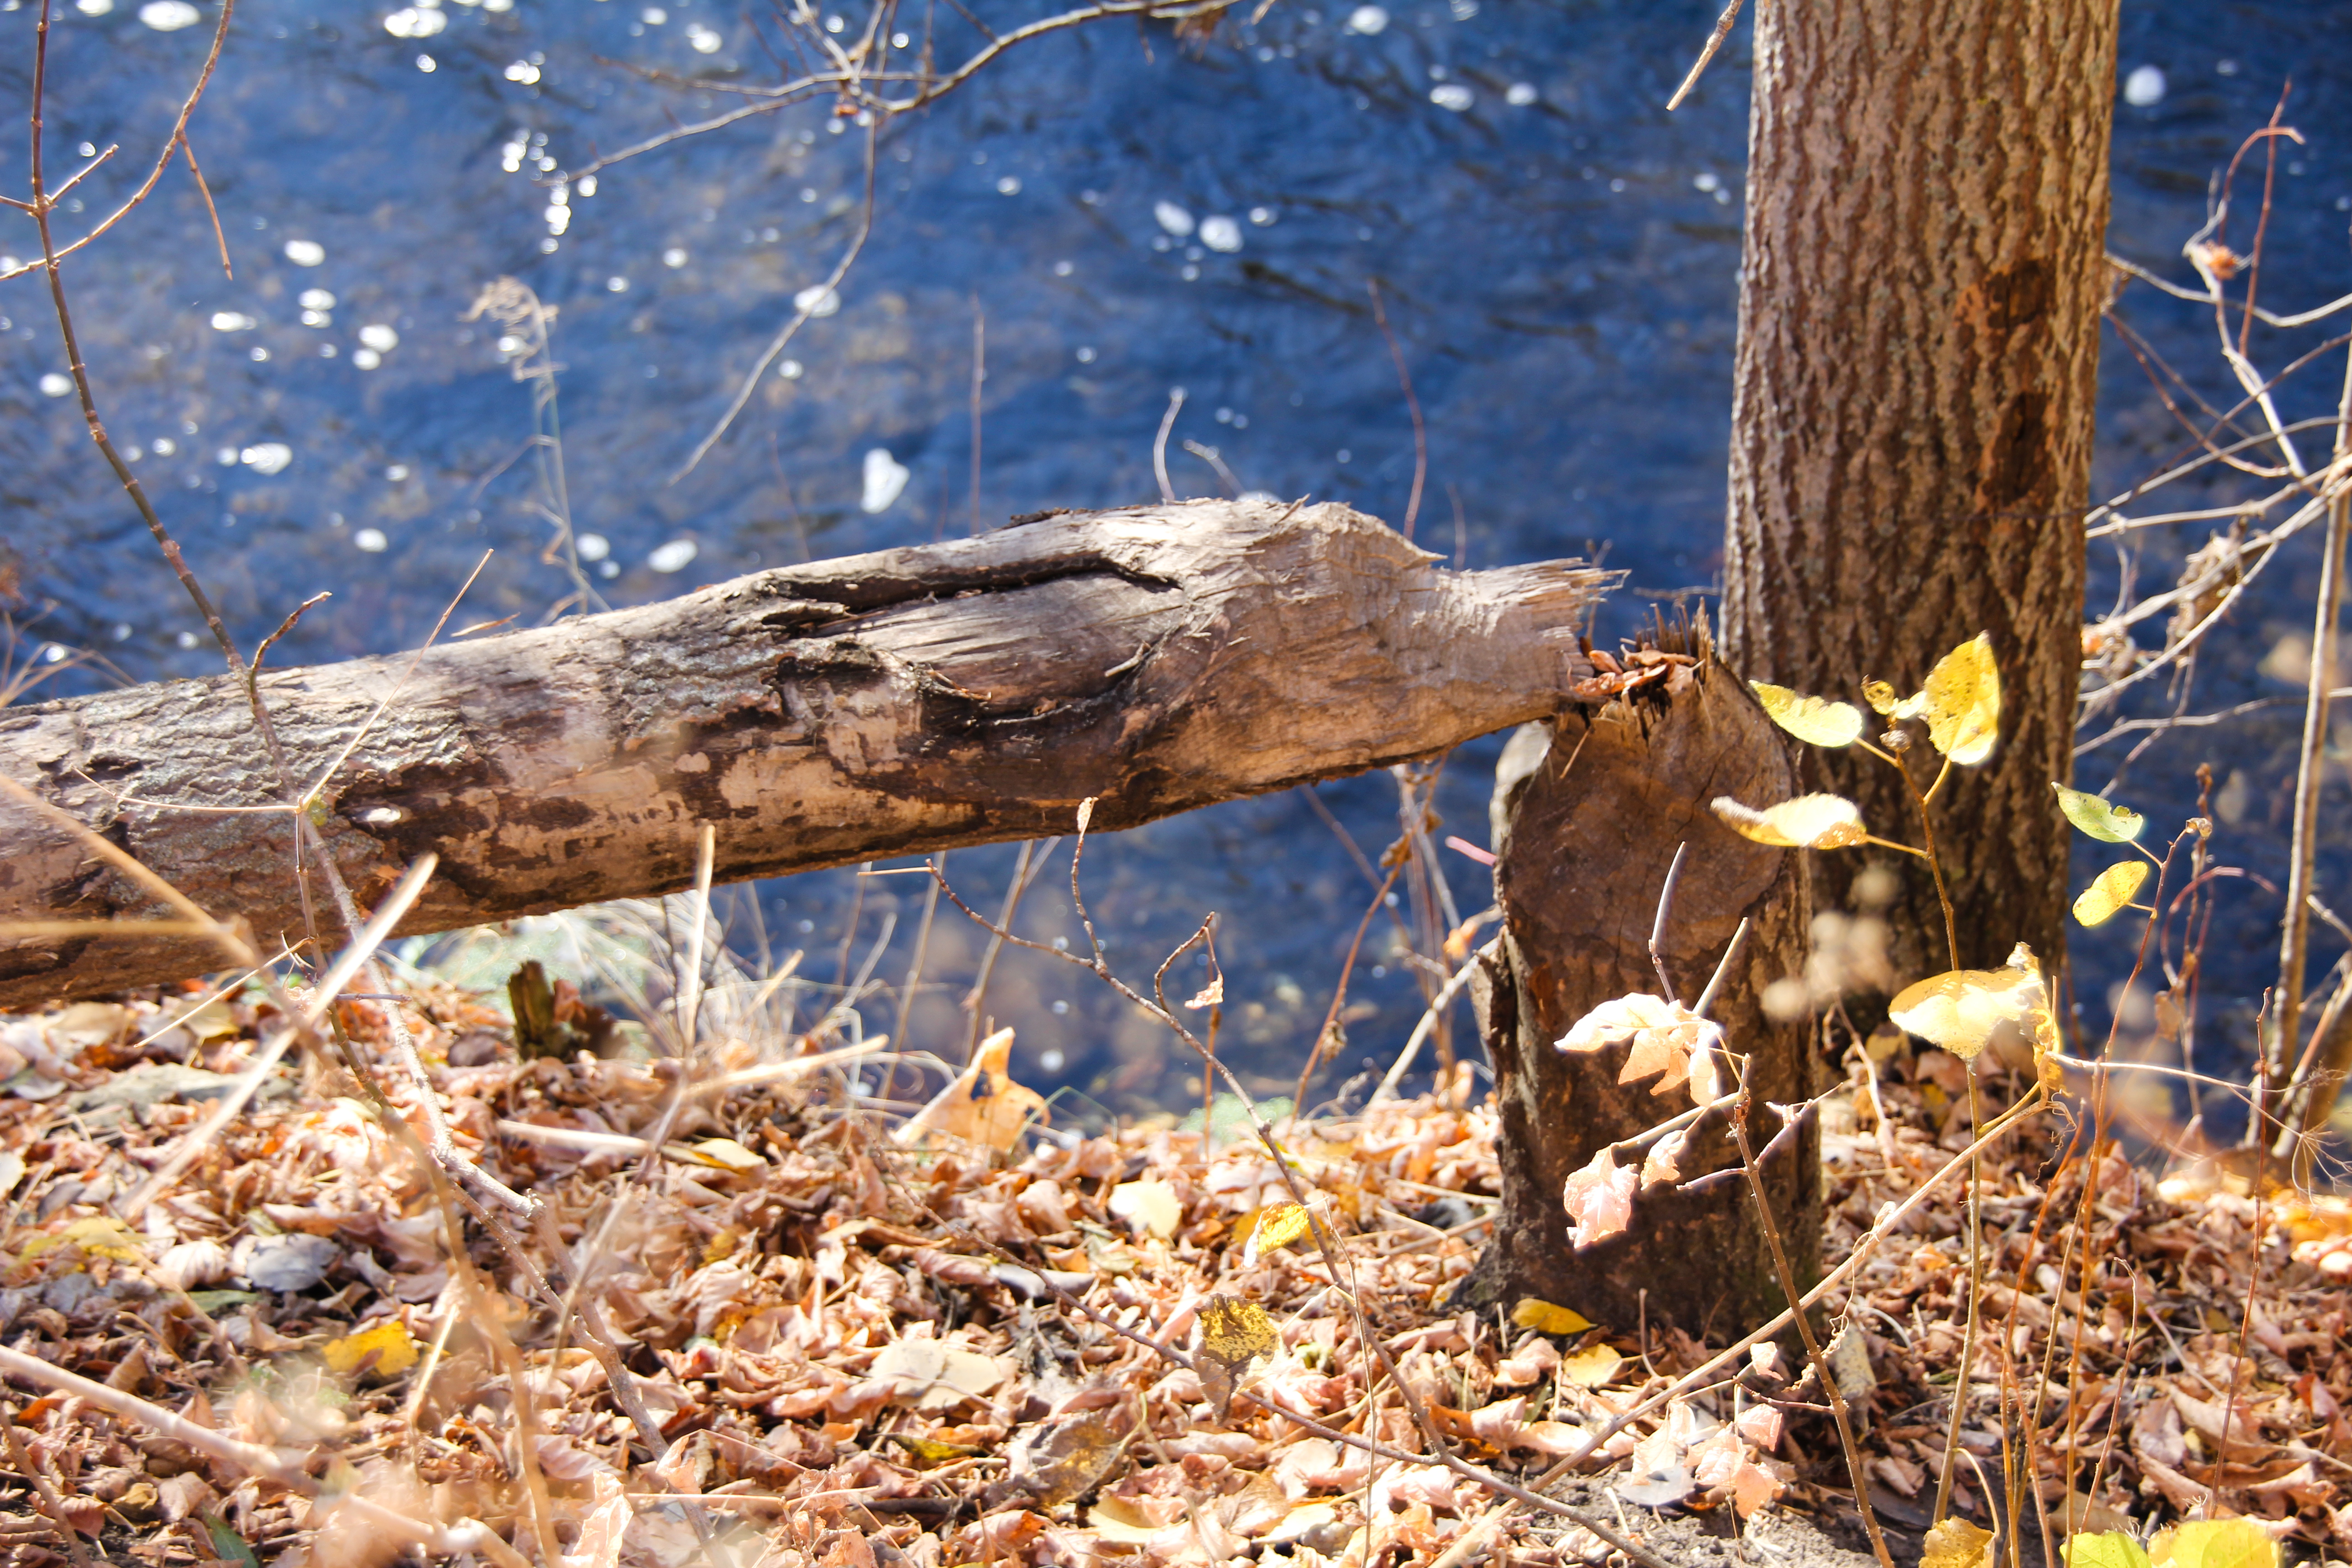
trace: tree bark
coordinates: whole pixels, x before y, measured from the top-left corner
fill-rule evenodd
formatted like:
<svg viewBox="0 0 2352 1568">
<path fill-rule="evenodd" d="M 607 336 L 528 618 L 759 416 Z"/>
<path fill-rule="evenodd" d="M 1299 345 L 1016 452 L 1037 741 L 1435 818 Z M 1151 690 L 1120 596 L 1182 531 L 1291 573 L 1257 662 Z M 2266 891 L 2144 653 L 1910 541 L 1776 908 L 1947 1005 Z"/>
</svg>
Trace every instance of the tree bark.
<svg viewBox="0 0 2352 1568">
<path fill-rule="evenodd" d="M 326 779 L 315 821 L 364 902 L 428 848 L 441 867 L 402 931 L 423 933 L 692 885 L 701 824 L 717 826 L 716 877 L 737 879 L 1068 830 L 1080 800 L 1098 796 L 1093 826 L 1113 830 L 1212 803 L 1419 757 L 1559 710 L 1566 685 L 1589 672 L 1572 631 L 1610 575 L 1568 562 L 1460 574 L 1347 507 L 1206 502 L 1049 518 L 974 539 L 761 573 L 667 602 L 404 656 L 265 675 L 260 686 L 302 784 Z M 242 692 L 226 678 L 158 684 L 0 712 L 0 770 L 103 833 L 210 910 L 244 916 L 266 942 L 301 936 L 288 817 L 259 744 Z M 161 912 L 67 833 L 0 797 L 0 920 L 136 918 Z M 0 1009 L 179 978 L 217 966 L 216 951 L 189 938 L 0 939 Z"/>
<path fill-rule="evenodd" d="M 1580 1250 L 1570 1247 L 1562 1185 L 1601 1149 L 1691 1108 L 1688 1090 L 1653 1095 L 1654 1079 L 1619 1084 L 1626 1047 L 1569 1055 L 1553 1043 L 1601 1001 L 1661 988 L 1647 949 L 1661 889 L 1679 847 L 1688 846 L 1662 950 L 1679 1000 L 1696 1003 L 1744 917 L 1752 926 L 1709 1015 L 1725 1026 L 1730 1050 L 1748 1054 L 1759 1151 L 1783 1125 L 1764 1102 L 1800 1103 L 1815 1092 L 1810 1027 L 1767 1017 L 1759 1000 L 1764 985 L 1801 965 L 1809 915 L 1806 856 L 1750 842 L 1726 828 L 1707 807 L 1714 795 L 1783 799 L 1795 784 L 1788 744 L 1743 686 L 1723 668 L 1704 662 L 1675 694 L 1639 693 L 1514 736 L 1497 779 L 1496 891 L 1504 917 L 1500 952 L 1471 983 L 1496 1082 L 1502 1199 L 1492 1239 L 1460 1294 L 1465 1304 L 1510 1306 L 1524 1296 L 1560 1304 L 1616 1331 L 1670 1321 L 1696 1336 L 1739 1334 L 1787 1304 L 1732 1140 L 1719 1113 L 1695 1127 L 1680 1166 L 1686 1182 L 1638 1194 L 1630 1231 Z M 1811 1117 L 1762 1162 L 1777 1222 L 1797 1268 L 1816 1268 L 1821 1227 L 1818 1130 Z"/>
<path fill-rule="evenodd" d="M 2091 459 L 2116 34 L 2116 0 L 1759 0 L 1723 615 L 1727 660 L 1744 675 L 1849 700 L 1871 676 L 1913 691 L 1938 656 L 1980 631 L 1990 632 L 2005 689 L 2000 748 L 1988 763 L 1948 785 L 1936 808 L 1965 965 L 1997 965 L 2021 938 L 2055 963 L 2063 942 L 2068 841 L 2048 784 L 2069 778 L 2084 576 L 2082 527 Z M 1874 833 L 1918 843 L 1918 827 L 1903 784 L 1873 758 L 1844 752 L 1813 753 L 1808 784 L 1854 798 Z M 1948 967 L 1941 916 L 1925 871 L 1897 857 L 1905 897 L 1889 911 L 1897 983 Z M 1822 857 L 1817 892 L 1826 907 L 1843 903 L 1864 852 Z"/>
</svg>

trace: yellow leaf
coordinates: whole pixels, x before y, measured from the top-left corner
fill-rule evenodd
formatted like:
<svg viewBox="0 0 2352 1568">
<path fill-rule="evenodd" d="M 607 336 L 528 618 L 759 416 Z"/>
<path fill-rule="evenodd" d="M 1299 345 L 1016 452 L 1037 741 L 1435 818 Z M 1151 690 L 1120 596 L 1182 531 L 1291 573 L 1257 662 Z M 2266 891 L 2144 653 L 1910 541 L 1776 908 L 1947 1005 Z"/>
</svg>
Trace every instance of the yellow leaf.
<svg viewBox="0 0 2352 1568">
<path fill-rule="evenodd" d="M 2074 826 L 2095 839 L 2112 844 L 2134 841 L 2145 826 L 2145 816 L 2126 807 L 2116 805 L 2096 795 L 2074 790 L 2053 782 L 2052 786 L 2056 793 L 2062 812 Z"/>
<path fill-rule="evenodd" d="M 1883 716 L 1894 716 L 1900 702 L 1893 687 L 1885 680 L 1864 680 L 1863 690 L 1865 699 L 1874 711 Z"/>
<path fill-rule="evenodd" d="M 1587 1388 L 1601 1388 L 1615 1376 L 1624 1359 L 1617 1351 L 1604 1344 L 1597 1344 L 1563 1358 L 1559 1364 L 1558 1372 L 1560 1378 L 1573 1385 Z"/>
<path fill-rule="evenodd" d="M 978 1454 L 981 1450 L 973 1447 L 946 1443 L 902 1433 L 891 1433 L 886 1435 L 903 1448 L 912 1457 L 926 1466 L 940 1464 Z"/>
<path fill-rule="evenodd" d="M 1244 1266 L 1255 1264 L 1263 1254 L 1286 1247 L 1307 1235 L 1311 1227 L 1310 1215 L 1305 1207 L 1296 1203 L 1282 1202 L 1268 1205 L 1260 1210 L 1250 1231 L 1244 1256 Z"/>
<path fill-rule="evenodd" d="M 1181 1208 L 1172 1184 L 1163 1180 L 1144 1180 L 1124 1183 L 1113 1188 L 1107 1206 L 1112 1215 L 1164 1240 L 1173 1235 L 1181 1217 Z"/>
<path fill-rule="evenodd" d="M 1946 972 L 1905 988 L 1890 1004 L 1889 1017 L 1901 1028 L 1966 1059 L 1975 1057 L 2001 1025 L 2027 1019 L 2044 1006 L 2043 986 L 2038 965 L 2021 943 L 2026 962 L 2000 970 Z"/>
<path fill-rule="evenodd" d="M 2280 1555 L 2276 1542 L 2250 1520 L 2241 1519 L 2193 1521 L 2159 1532 L 2150 1542 L 2149 1556 L 2158 1568 L 2278 1568 Z"/>
<path fill-rule="evenodd" d="M 144 1257 L 135 1236 L 118 1219 L 101 1215 L 76 1220 L 59 1233 L 35 1237 L 24 1247 L 22 1255 L 27 1260 L 61 1246 L 71 1246 L 86 1255 L 133 1262 Z"/>
<path fill-rule="evenodd" d="M 416 1363 L 419 1351 L 405 1324 L 395 1317 L 354 1334 L 333 1340 L 322 1347 L 320 1353 L 327 1366 L 335 1373 L 348 1374 L 359 1370 L 378 1380 L 389 1379 Z"/>
<path fill-rule="evenodd" d="M 1715 798 L 1711 806 L 1717 816 L 1743 837 L 1766 845 L 1795 847 L 1838 848 L 1864 843 L 1867 834 L 1854 804 L 1831 794 L 1807 794 L 1758 812 L 1727 796 Z"/>
<path fill-rule="evenodd" d="M 1270 1315 L 1257 1303 L 1217 1294 L 1199 1310 L 1197 1327 L 1200 1352 L 1221 1365 L 1231 1377 L 1239 1378 L 1255 1358 L 1273 1355 L 1280 1343 Z"/>
<path fill-rule="evenodd" d="M 1154 1523 L 1133 1500 L 1110 1495 L 1097 1503 L 1088 1510 L 1087 1524 L 1100 1541 L 1123 1545 L 1140 1545 L 1150 1542 L 1167 1526 Z"/>
<path fill-rule="evenodd" d="M 1550 1336 L 1566 1336 L 1582 1332 L 1595 1326 L 1589 1321 L 1570 1309 L 1534 1298 L 1522 1298 L 1512 1311 L 1512 1321 L 1517 1327 L 1532 1329 Z"/>
<path fill-rule="evenodd" d="M 2119 1531 L 2098 1533 L 2078 1533 L 2069 1538 L 2061 1548 L 2065 1568 L 2151 1568 L 2148 1553 L 2130 1534 Z"/>
<path fill-rule="evenodd" d="M 940 1133 L 1004 1151 L 1010 1150 L 1032 1121 L 1044 1121 L 1047 1116 L 1046 1101 L 1038 1093 L 1014 1081 L 1009 1074 L 1009 1054 L 1015 1035 L 1010 1028 L 998 1031 L 981 1043 L 969 1067 L 893 1135 L 900 1142 L 920 1147 Z"/>
<path fill-rule="evenodd" d="M 2150 868 L 2145 861 L 2132 860 L 2113 864 L 2101 873 L 2073 904 L 2073 914 L 2079 923 L 2089 929 L 2102 924 L 2129 904 L 2148 876 Z"/>
<path fill-rule="evenodd" d="M 711 1138 L 678 1151 L 682 1156 L 693 1162 L 730 1171 L 740 1172 L 760 1168 L 767 1163 L 764 1158 L 731 1138 Z"/>
<path fill-rule="evenodd" d="M 1769 718 L 1779 726 L 1806 742 L 1826 748 L 1844 748 L 1861 737 L 1864 725 L 1860 710 L 1846 703 L 1800 694 L 1788 688 L 1751 680 L 1750 686 Z"/>
<path fill-rule="evenodd" d="M 1993 1533 L 1958 1518 L 1948 1518 L 1927 1531 L 1920 1568 L 1986 1568 L 1989 1561 L 1989 1547 L 1995 1538 Z"/>
<path fill-rule="evenodd" d="M 1997 742 L 2000 703 L 1999 674 L 1989 636 L 1981 633 L 1938 660 L 1918 696 L 1898 709 L 1903 717 L 1925 716 L 1931 743 L 1952 761 L 1967 766 L 1980 763 L 1990 756 Z"/>
</svg>

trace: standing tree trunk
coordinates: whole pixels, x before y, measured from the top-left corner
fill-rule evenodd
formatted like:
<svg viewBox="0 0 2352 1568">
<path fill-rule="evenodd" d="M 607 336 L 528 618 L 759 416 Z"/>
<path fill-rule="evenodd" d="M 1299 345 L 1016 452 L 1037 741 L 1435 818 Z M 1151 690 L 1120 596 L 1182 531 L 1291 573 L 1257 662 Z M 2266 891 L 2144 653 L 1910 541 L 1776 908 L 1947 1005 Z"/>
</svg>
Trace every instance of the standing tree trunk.
<svg viewBox="0 0 2352 1568">
<path fill-rule="evenodd" d="M 1554 1044 L 1578 1018 L 1605 1000 L 1661 988 L 1647 949 L 1661 890 L 1679 847 L 1688 847 L 1662 951 L 1678 1000 L 1696 1003 L 1745 917 L 1752 926 L 1709 1015 L 1725 1026 L 1730 1049 L 1750 1056 L 1754 1140 L 1760 1152 L 1782 1125 L 1765 1102 L 1801 1103 L 1814 1091 L 1809 1026 L 1767 1017 L 1759 1001 L 1764 985 L 1801 964 L 1808 921 L 1805 856 L 1737 837 L 1708 810 L 1714 795 L 1783 799 L 1795 784 L 1787 741 L 1730 673 L 1705 658 L 1677 691 L 1651 689 L 1562 718 L 1549 735 L 1530 726 L 1507 747 L 1496 799 L 1496 898 L 1505 916 L 1500 950 L 1473 978 L 1473 993 L 1497 1083 L 1501 1205 L 1492 1241 L 1461 1291 L 1464 1304 L 1510 1306 L 1524 1296 L 1557 1302 L 1615 1331 L 1669 1321 L 1695 1335 L 1741 1333 L 1787 1303 L 1721 1112 L 1693 1127 L 1680 1166 L 1686 1182 L 1638 1194 L 1628 1233 L 1571 1251 L 1561 1188 L 1607 1144 L 1634 1135 L 1691 1107 L 1687 1089 L 1655 1096 L 1654 1078 L 1619 1084 L 1628 1048 L 1565 1055 Z M 1820 1250 L 1818 1130 L 1811 1118 L 1762 1161 L 1777 1221 L 1796 1267 L 1810 1273 Z M 1638 1168 L 1639 1152 L 1615 1162 Z"/>
<path fill-rule="evenodd" d="M 1937 657 L 1981 630 L 1990 632 L 2005 690 L 2001 744 L 1990 763 L 1948 784 L 1935 809 L 1965 965 L 1997 965 L 2021 939 L 2054 963 L 2062 947 L 2069 843 L 2048 784 L 2068 779 L 2084 578 L 2082 531 L 2092 447 L 2116 31 L 2116 0 L 1759 0 L 1722 620 L 1727 661 L 1744 675 L 1849 700 L 1867 676 L 1913 691 Z M 1910 799 L 1884 764 L 1853 752 L 1812 752 L 1808 785 L 1848 795 L 1881 836 L 1919 841 Z M 1905 894 L 1889 912 L 1897 983 L 1947 967 L 1941 917 L 1926 872 L 1898 857 Z M 1835 908 L 1865 858 L 1852 852 L 1820 857 L 1816 896 Z"/>
</svg>

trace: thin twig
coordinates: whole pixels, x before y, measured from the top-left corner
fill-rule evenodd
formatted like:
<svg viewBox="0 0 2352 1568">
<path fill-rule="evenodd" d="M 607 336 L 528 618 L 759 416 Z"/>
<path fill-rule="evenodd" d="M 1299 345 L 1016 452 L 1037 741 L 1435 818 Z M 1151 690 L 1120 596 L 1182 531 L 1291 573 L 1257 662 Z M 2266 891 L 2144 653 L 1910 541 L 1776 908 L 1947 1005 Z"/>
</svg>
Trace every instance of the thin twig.
<svg viewBox="0 0 2352 1568">
<path fill-rule="evenodd" d="M 1666 106 L 1668 112 L 1677 110 L 1694 89 L 1702 74 L 1719 50 L 1734 26 L 1742 5 L 1742 0 L 1729 0 L 1697 58 Z"/>
</svg>

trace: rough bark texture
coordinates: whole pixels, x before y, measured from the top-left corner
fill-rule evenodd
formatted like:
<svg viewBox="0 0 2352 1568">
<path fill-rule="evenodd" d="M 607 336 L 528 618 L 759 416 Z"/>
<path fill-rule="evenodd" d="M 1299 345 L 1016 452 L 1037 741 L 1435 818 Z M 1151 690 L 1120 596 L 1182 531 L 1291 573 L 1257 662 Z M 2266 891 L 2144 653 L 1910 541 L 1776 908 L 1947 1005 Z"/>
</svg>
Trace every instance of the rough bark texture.
<svg viewBox="0 0 2352 1568">
<path fill-rule="evenodd" d="M 1626 1049 L 1565 1055 L 1553 1045 L 1580 1016 L 1607 999 L 1660 988 L 1647 949 L 1661 889 L 1678 847 L 1689 845 L 1665 942 L 1666 966 L 1682 1002 L 1696 1000 L 1744 916 L 1754 924 L 1710 1016 L 1725 1026 L 1730 1049 L 1753 1055 L 1754 1139 L 1759 1152 L 1783 1124 L 1761 1101 L 1800 1102 L 1814 1092 L 1809 1028 L 1768 1020 L 1758 1000 L 1766 984 L 1801 965 L 1809 918 L 1805 856 L 1757 845 L 1727 830 L 1707 808 L 1714 795 L 1783 799 L 1795 778 L 1785 740 L 1725 668 L 1703 666 L 1695 683 L 1671 699 L 1643 696 L 1562 717 L 1539 752 L 1515 736 L 1497 780 L 1497 898 L 1504 913 L 1502 953 L 1472 984 L 1496 1080 L 1502 1202 L 1492 1241 L 1462 1292 L 1465 1303 L 1509 1305 L 1528 1295 L 1570 1307 L 1594 1321 L 1630 1330 L 1641 1315 L 1715 1337 L 1746 1331 L 1786 1303 L 1732 1141 L 1719 1117 L 1696 1128 L 1681 1168 L 1688 1178 L 1730 1169 L 1706 1182 L 1638 1194 L 1630 1232 L 1577 1251 L 1568 1245 L 1562 1184 L 1605 1144 L 1637 1134 L 1692 1105 L 1687 1089 L 1654 1096 L 1654 1079 L 1618 1084 Z M 1763 1164 L 1792 1266 L 1807 1277 L 1817 1268 L 1821 1219 L 1818 1131 L 1811 1119 Z"/>
<path fill-rule="evenodd" d="M 438 851 L 441 868 L 403 930 L 426 932 L 691 885 L 700 825 L 717 825 L 717 877 L 729 880 L 1068 830 L 1080 800 L 1097 795 L 1096 829 L 1121 828 L 1195 806 L 1442 752 L 1470 738 L 1558 711 L 1566 685 L 1588 673 L 1572 629 L 1607 575 L 1568 562 L 1460 574 L 1347 508 L 1216 502 L 1051 517 L 975 539 L 761 573 L 672 601 L 429 651 L 404 686 L 411 655 L 272 674 L 261 686 L 304 781 L 318 777 L 395 688 L 399 695 L 322 792 L 325 842 L 365 900 L 420 852 Z M 209 910 L 244 915 L 265 941 L 301 930 L 284 816 L 184 809 L 271 805 L 280 798 L 239 692 L 226 679 L 153 685 L 0 713 L 0 769 L 100 829 Z M 0 919 L 103 919 L 155 912 L 68 836 L 0 800 Z M 187 940 L 0 940 L 0 1009 L 183 976 L 217 965 L 213 949 Z"/>
<path fill-rule="evenodd" d="M 1998 964 L 2021 938 L 2056 961 L 2066 895 L 2067 829 L 2051 805 L 2049 781 L 2068 779 L 2084 589 L 2083 514 L 2091 458 L 2116 31 L 2116 0 L 1759 0 L 1723 619 L 1727 662 L 1742 674 L 1850 700 L 1865 676 L 1914 690 L 1937 656 L 1981 630 L 1991 633 L 2005 688 L 2001 749 L 1937 803 L 1965 964 Z M 1875 832 L 1917 843 L 1918 828 L 1899 781 L 1865 755 L 1817 752 L 1809 784 L 1856 798 Z M 1898 981 L 1947 967 L 1940 915 L 1925 872 L 1902 866 L 1906 900 L 1891 911 Z M 1853 852 L 1822 858 L 1818 895 L 1833 905 L 1866 860 Z"/>
</svg>

